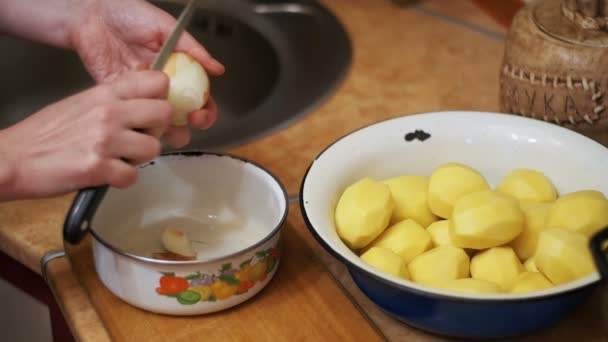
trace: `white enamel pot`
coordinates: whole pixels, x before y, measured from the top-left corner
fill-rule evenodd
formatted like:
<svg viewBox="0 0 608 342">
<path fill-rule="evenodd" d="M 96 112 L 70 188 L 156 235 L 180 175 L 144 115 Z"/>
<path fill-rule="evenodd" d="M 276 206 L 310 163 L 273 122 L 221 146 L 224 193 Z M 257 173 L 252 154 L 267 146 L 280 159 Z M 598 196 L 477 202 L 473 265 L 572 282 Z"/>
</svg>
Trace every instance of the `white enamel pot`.
<svg viewBox="0 0 608 342">
<path fill-rule="evenodd" d="M 271 173 L 255 163 L 230 155 L 191 151 L 165 154 L 139 168 L 138 181 L 127 189 L 105 188 L 85 189 L 78 194 L 69 211 L 64 226 L 64 239 L 67 244 L 78 244 L 87 232 L 91 233 L 95 268 L 102 283 L 114 294 L 129 304 L 152 312 L 174 315 L 192 315 L 216 312 L 244 302 L 262 290 L 274 276 L 280 259 L 279 246 L 280 231 L 288 213 L 288 200 L 284 187 Z M 188 233 L 198 253 L 196 260 L 181 261 L 156 259 L 152 253 L 162 252 L 160 236 L 163 229 L 170 225 L 183 229 Z"/>
</svg>

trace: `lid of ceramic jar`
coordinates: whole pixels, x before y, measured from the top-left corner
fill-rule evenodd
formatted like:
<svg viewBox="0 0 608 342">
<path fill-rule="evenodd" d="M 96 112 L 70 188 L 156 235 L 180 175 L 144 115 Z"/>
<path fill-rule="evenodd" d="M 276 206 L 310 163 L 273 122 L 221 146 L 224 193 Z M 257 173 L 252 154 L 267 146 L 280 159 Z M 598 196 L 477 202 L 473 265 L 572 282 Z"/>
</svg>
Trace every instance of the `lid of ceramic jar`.
<svg viewBox="0 0 608 342">
<path fill-rule="evenodd" d="M 532 17 L 538 28 L 554 38 L 571 43 L 595 47 L 608 47 L 608 0 L 544 0 L 533 3 Z"/>
</svg>

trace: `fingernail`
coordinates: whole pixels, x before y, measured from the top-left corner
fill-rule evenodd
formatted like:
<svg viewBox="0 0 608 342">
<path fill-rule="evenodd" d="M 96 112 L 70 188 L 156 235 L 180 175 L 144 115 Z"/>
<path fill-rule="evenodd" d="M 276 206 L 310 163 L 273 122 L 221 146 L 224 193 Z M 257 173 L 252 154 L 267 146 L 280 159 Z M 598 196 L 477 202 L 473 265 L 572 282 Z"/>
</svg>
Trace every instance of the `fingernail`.
<svg viewBox="0 0 608 342">
<path fill-rule="evenodd" d="M 223 64 L 216 60 L 217 59 L 212 58 L 212 63 L 219 68 L 223 68 L 222 69 L 224 68 Z"/>
</svg>

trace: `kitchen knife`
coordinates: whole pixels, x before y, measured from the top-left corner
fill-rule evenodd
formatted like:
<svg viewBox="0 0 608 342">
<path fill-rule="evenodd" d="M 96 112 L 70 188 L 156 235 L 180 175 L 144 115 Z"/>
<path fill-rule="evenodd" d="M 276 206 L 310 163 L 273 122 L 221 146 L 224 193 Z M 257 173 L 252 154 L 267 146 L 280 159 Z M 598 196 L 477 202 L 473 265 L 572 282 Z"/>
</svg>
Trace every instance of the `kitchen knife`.
<svg viewBox="0 0 608 342">
<path fill-rule="evenodd" d="M 85 188 L 79 190 L 68 212 L 64 223 L 63 232 L 64 240 L 71 244 L 77 244 L 85 237 L 86 233 L 90 227 L 90 223 L 98 207 L 108 190 L 108 185 Z M 164 43 L 159 53 L 153 63 L 150 69 L 161 71 L 172 53 L 181 35 L 189 23 L 195 8 L 195 4 L 196 0 L 189 0 L 176 22 L 174 29 Z"/>
</svg>

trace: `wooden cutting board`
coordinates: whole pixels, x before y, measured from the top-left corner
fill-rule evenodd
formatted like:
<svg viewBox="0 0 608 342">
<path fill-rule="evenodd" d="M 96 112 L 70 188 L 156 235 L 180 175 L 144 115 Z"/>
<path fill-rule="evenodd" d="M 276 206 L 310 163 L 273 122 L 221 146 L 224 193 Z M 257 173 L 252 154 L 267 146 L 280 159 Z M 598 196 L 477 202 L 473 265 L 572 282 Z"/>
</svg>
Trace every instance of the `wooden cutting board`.
<svg viewBox="0 0 608 342">
<path fill-rule="evenodd" d="M 250 300 L 234 308 L 218 313 L 192 317 L 173 317 L 146 312 L 129 305 L 112 294 L 100 281 L 94 268 L 90 236 L 74 249 L 68 246 L 67 250 L 74 274 L 79 279 L 112 339 L 116 341 L 159 341 L 236 340 L 243 341 L 320 340 L 343 341 L 361 340 L 370 341 L 382 340 L 382 337 L 355 303 L 351 301 L 307 242 L 301 238 L 303 226 L 295 227 L 300 222 L 298 206 L 291 206 L 288 220 L 283 228 L 281 244 L 283 257 L 274 279 L 263 290 Z"/>
</svg>

